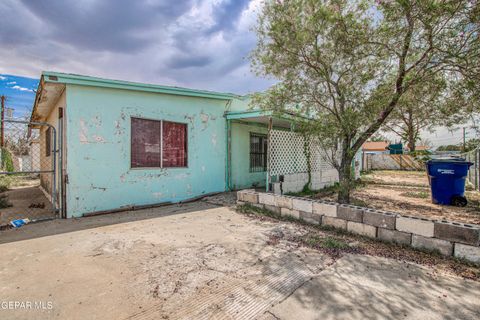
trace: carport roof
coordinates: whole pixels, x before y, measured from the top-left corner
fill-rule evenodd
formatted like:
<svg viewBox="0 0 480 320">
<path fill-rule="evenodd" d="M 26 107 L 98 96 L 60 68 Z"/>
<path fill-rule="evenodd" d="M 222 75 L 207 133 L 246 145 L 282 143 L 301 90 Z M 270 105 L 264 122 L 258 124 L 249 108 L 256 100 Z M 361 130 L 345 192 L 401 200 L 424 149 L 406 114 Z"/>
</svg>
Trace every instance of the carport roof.
<svg viewBox="0 0 480 320">
<path fill-rule="evenodd" d="M 271 117 L 272 121 L 272 126 L 277 127 L 291 128 L 292 123 L 308 120 L 310 119 L 300 116 L 296 115 L 292 113 L 284 112 L 276 112 L 272 110 L 248 110 L 250 111 L 230 112 L 225 113 L 226 120 L 235 120 L 247 122 L 252 123 L 256 123 L 268 125 Z"/>
</svg>

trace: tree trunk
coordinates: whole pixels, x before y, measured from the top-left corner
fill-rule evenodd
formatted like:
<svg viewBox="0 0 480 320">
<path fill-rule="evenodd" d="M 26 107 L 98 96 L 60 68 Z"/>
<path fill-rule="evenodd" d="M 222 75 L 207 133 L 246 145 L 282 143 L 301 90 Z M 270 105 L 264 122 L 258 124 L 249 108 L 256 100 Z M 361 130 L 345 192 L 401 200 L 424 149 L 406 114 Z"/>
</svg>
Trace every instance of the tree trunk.
<svg viewBox="0 0 480 320">
<path fill-rule="evenodd" d="M 353 187 L 354 183 L 352 173 L 351 162 L 352 164 L 353 157 L 350 157 L 343 153 L 341 163 L 338 169 L 339 176 L 339 180 L 338 203 L 350 203 L 350 193 Z"/>
<path fill-rule="evenodd" d="M 414 134 L 412 131 L 410 131 L 408 137 L 408 147 L 410 152 L 416 151 L 415 150 L 416 146 Z"/>
<path fill-rule="evenodd" d="M 413 111 L 410 107 L 408 110 L 408 120 L 407 127 L 408 147 L 410 152 L 411 152 L 415 151 L 416 135 L 414 124 L 413 115 Z"/>
</svg>

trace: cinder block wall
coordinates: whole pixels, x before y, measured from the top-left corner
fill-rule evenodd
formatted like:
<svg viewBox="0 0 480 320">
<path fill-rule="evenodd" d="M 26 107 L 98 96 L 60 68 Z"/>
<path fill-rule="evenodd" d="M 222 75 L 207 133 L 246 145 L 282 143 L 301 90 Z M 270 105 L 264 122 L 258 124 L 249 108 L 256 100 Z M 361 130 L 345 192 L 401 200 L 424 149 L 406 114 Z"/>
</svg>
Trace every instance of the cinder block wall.
<svg viewBox="0 0 480 320">
<path fill-rule="evenodd" d="M 295 192 L 301 192 L 308 181 L 308 172 L 298 172 L 300 173 L 288 174 L 284 175 L 284 182 L 277 182 L 273 183 L 273 192 L 276 194 Z M 338 173 L 336 169 L 327 169 L 311 173 L 311 183 L 310 188 L 313 190 L 319 190 L 325 187 L 333 185 L 334 183 L 338 181 Z"/>
<path fill-rule="evenodd" d="M 255 192 L 254 190 L 242 190 L 237 193 L 237 204 L 243 204 L 247 203 L 273 211 L 283 215 L 289 215 L 313 224 L 320 224 L 342 229 L 358 234 L 382 240 L 424 249 L 435 250 L 446 256 L 453 256 L 465 259 L 480 265 L 480 225 L 467 224 L 442 220 L 442 221 L 403 215 L 396 213 L 337 203 L 268 193 Z"/>
</svg>

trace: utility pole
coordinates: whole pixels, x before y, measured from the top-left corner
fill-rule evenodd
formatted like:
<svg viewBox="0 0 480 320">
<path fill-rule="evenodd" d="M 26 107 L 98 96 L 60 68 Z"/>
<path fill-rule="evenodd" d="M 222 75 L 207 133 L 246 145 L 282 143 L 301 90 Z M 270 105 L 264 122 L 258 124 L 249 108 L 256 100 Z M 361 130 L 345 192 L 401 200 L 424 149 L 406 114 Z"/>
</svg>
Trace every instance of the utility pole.
<svg viewBox="0 0 480 320">
<path fill-rule="evenodd" d="M 467 128 L 463 127 L 463 152 L 465 152 L 466 148 L 466 129 Z M 2 115 L 2 120 L 3 118 L 3 113 Z"/>
<path fill-rule="evenodd" d="M 6 96 L 3 95 L 0 97 L 1 101 L 1 131 L 0 144 L 3 149 L 4 146 L 4 118 L 5 104 Z"/>
</svg>

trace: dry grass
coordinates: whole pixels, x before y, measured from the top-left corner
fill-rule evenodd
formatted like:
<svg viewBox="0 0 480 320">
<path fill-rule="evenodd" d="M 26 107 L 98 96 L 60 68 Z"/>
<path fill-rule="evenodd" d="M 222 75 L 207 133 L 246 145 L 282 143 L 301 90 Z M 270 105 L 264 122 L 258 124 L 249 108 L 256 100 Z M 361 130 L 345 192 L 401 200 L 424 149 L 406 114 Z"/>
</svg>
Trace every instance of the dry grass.
<svg viewBox="0 0 480 320">
<path fill-rule="evenodd" d="M 420 264 L 431 268 L 435 271 L 443 271 L 460 276 L 464 278 L 480 281 L 480 266 L 458 258 L 441 256 L 438 252 L 414 249 L 408 246 L 400 245 L 395 244 L 372 239 L 328 226 L 314 225 L 307 224 L 303 221 L 290 217 L 284 217 L 270 211 L 249 205 L 237 206 L 237 211 L 255 219 L 266 220 L 271 221 L 293 223 L 299 228 L 307 229 L 304 234 L 287 237 L 283 235 L 271 235 L 268 241 L 269 245 L 276 245 L 281 241 L 288 241 L 326 253 L 335 260 L 348 253 L 353 254 L 364 254 Z"/>
</svg>

